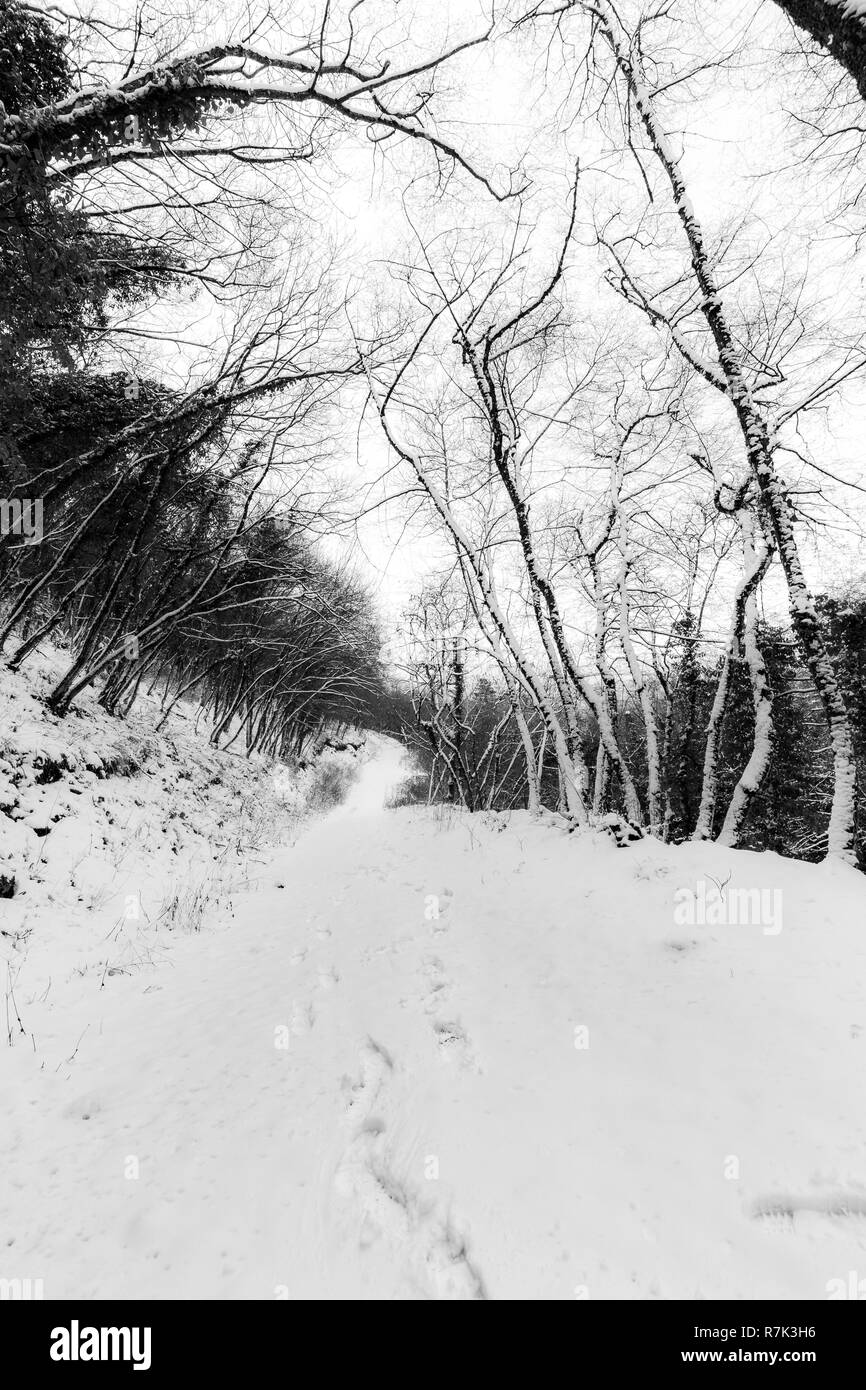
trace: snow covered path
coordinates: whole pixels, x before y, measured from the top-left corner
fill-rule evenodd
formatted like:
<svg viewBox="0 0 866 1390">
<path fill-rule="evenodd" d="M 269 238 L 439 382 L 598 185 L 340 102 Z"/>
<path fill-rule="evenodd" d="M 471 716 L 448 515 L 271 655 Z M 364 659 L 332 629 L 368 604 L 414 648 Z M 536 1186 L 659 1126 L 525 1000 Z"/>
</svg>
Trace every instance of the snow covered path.
<svg viewBox="0 0 866 1390">
<path fill-rule="evenodd" d="M 864 889 L 861 876 L 705 846 L 639 845 L 621 852 L 602 836 L 580 840 L 527 818 L 469 817 L 444 809 L 383 811 L 382 799 L 399 777 L 399 750 L 384 742 L 344 804 L 271 861 L 255 891 L 236 900 L 234 921 L 177 941 L 169 966 L 107 981 L 74 980 L 56 1005 L 55 1032 L 39 1058 L 17 1046 L 2 1059 L 0 1277 L 43 1278 L 46 1298 L 576 1298 L 826 1297 L 828 1280 L 866 1273 L 866 1043 Z M 758 927 L 675 927 L 673 891 L 705 874 L 722 879 L 733 864 L 734 882 L 780 886 L 785 929 L 769 936 Z"/>
</svg>

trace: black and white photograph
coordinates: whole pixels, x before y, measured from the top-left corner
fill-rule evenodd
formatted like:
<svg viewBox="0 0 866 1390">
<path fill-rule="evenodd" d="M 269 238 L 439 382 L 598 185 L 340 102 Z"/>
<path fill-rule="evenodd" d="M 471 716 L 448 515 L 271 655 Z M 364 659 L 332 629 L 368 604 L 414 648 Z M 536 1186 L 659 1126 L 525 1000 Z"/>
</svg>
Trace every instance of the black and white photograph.
<svg viewBox="0 0 866 1390">
<path fill-rule="evenodd" d="M 96 1361 L 165 1374 L 158 1321 L 203 1306 L 214 1355 L 232 1303 L 280 1339 L 299 1326 L 292 1302 L 566 1302 L 580 1337 L 628 1340 L 631 1317 L 675 1317 L 667 1362 L 821 1363 L 820 1315 L 848 1328 L 866 1279 L 866 0 L 0 0 L 0 1318 L 8 1331 L 37 1304 L 48 1319 L 25 1364 L 60 1374 Z"/>
</svg>

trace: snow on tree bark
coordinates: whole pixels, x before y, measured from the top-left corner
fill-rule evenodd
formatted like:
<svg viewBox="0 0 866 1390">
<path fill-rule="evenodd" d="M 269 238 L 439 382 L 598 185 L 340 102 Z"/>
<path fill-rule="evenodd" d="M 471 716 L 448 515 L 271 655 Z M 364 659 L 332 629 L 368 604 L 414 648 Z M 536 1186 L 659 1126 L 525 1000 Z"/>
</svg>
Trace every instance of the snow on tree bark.
<svg viewBox="0 0 866 1390">
<path fill-rule="evenodd" d="M 788 586 L 792 623 L 827 720 L 833 755 L 834 789 L 827 838 L 828 857 L 856 863 L 855 832 L 857 804 L 856 764 L 849 716 L 803 571 L 789 499 L 775 469 L 770 424 L 752 395 L 742 357 L 715 277 L 702 226 L 690 201 L 678 158 L 656 112 L 654 100 L 643 73 L 639 55 L 624 45 L 614 12 L 606 0 L 594 0 L 583 7 L 596 17 L 630 94 L 653 151 L 670 183 L 675 210 L 687 237 L 693 274 L 701 295 L 700 308 L 714 343 L 726 393 L 732 404 L 744 439 L 747 460 L 757 484 Z"/>
<path fill-rule="evenodd" d="M 756 717 L 755 739 L 747 767 L 738 781 L 725 821 L 729 835 L 738 831 L 752 798 L 759 789 L 767 768 L 771 749 L 772 725 L 772 698 L 762 658 L 757 645 L 755 593 L 769 566 L 772 554 L 768 546 L 756 554 L 752 532 L 752 518 L 740 509 L 737 514 L 742 536 L 744 570 L 735 595 L 733 619 L 708 723 L 700 806 L 693 840 L 712 839 L 718 795 L 718 750 L 730 687 L 733 662 L 737 659 L 741 644 L 746 651 Z M 730 816 L 736 804 L 734 820 Z M 725 843 L 736 843 L 729 838 Z"/>
<path fill-rule="evenodd" d="M 718 839 L 723 844 L 735 847 L 738 843 L 747 811 L 762 785 L 770 764 L 774 740 L 773 695 L 764 660 L 757 638 L 757 615 L 756 592 L 761 577 L 744 599 L 742 626 L 742 644 L 749 675 L 755 721 L 752 750 L 746 765 L 735 787 Z M 754 540 L 754 520 L 749 513 L 739 512 L 738 516 L 743 540 L 744 566 L 748 569 L 762 562 L 756 555 Z M 770 553 L 767 547 L 765 567 L 770 563 Z"/>
<path fill-rule="evenodd" d="M 620 640 L 638 699 L 645 729 L 649 816 L 651 834 L 660 835 L 662 830 L 662 808 L 659 751 L 652 697 L 643 667 L 637 656 L 632 639 L 628 587 L 628 575 L 631 561 L 624 517 L 620 525 L 621 563 L 619 581 L 620 606 L 619 611 L 619 628 Z"/>
<path fill-rule="evenodd" d="M 838 62 L 844 67 L 855 81 L 861 97 L 866 101 L 866 7 L 858 0 L 774 0 L 777 4 L 800 29 L 804 30 Z"/>
</svg>

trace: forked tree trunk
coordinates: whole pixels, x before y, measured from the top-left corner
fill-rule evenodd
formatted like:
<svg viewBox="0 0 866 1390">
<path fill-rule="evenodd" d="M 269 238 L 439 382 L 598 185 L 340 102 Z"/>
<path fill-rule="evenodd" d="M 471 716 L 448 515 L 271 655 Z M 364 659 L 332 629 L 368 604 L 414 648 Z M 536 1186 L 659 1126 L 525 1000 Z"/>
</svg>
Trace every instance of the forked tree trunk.
<svg viewBox="0 0 866 1390">
<path fill-rule="evenodd" d="M 749 674 L 755 724 L 751 754 L 734 790 L 718 839 L 722 845 L 737 846 L 742 828 L 749 807 L 762 786 L 770 765 L 775 735 L 773 716 L 773 694 L 762 653 L 757 638 L 757 618 L 756 587 L 745 599 L 742 630 L 743 651 Z M 747 567 L 755 564 L 754 527 L 753 517 L 745 513 L 738 513 L 743 537 L 744 562 Z"/>
<path fill-rule="evenodd" d="M 502 427 L 499 394 L 505 389 L 488 360 L 479 361 L 475 348 L 464 335 L 463 346 L 491 425 L 493 461 L 502 481 L 514 515 L 536 621 L 558 687 L 557 672 L 561 669 L 595 717 L 607 755 L 621 782 L 629 818 L 637 825 L 643 824 L 643 813 L 633 779 L 621 750 L 604 700 L 580 673 L 567 638 L 555 590 L 539 564 L 529 509 L 512 455 L 513 449 Z M 579 779 L 579 794 L 586 810 L 589 799 L 589 774 L 578 747 L 571 761 Z M 567 719 L 573 703 L 569 691 L 560 691 Z"/>
<path fill-rule="evenodd" d="M 588 827 L 589 817 L 562 727 L 539 682 L 527 666 L 497 595 L 483 556 L 465 532 L 418 456 L 399 444 L 388 424 L 385 403 L 377 403 L 386 438 L 399 457 L 411 467 L 452 538 L 473 608 L 496 653 L 504 647 L 520 676 L 520 680 L 539 710 L 553 742 L 557 763 L 563 778 L 568 813 L 582 827 Z M 487 617 L 486 624 L 481 618 L 482 607 Z"/>
<path fill-rule="evenodd" d="M 527 789 L 527 808 L 532 815 L 537 815 L 541 808 L 539 779 L 535 751 L 528 723 L 523 713 L 516 684 L 511 674 L 503 669 L 503 673 L 514 720 L 520 739 L 525 762 Z"/>
<path fill-rule="evenodd" d="M 752 519 L 738 513 L 742 533 L 744 571 L 736 591 L 732 623 L 707 728 L 701 800 L 693 840 L 705 840 L 713 837 L 718 794 L 718 761 L 719 743 L 729 694 L 733 663 L 738 657 L 741 646 L 746 644 L 748 627 L 752 647 L 757 653 L 755 593 L 769 566 L 772 551 L 767 546 L 756 554 L 752 532 Z M 751 661 L 749 667 L 757 720 L 759 708 L 762 720 L 760 750 L 761 758 L 755 758 L 756 745 L 749 762 L 755 757 L 753 776 L 757 778 L 749 800 L 759 788 L 769 756 L 770 746 L 764 739 L 766 693 L 769 689 L 765 670 L 756 690 Z M 757 658 L 763 672 L 763 664 L 758 651 Z M 741 821 L 746 809 L 745 804 L 739 817 Z M 759 737 L 756 724 L 756 744 Z"/>
</svg>

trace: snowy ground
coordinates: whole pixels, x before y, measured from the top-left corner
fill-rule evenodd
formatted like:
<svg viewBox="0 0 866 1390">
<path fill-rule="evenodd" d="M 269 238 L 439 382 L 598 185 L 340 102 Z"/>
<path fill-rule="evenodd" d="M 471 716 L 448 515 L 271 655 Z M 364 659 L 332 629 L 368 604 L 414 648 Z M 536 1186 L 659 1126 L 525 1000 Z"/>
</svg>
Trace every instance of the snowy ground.
<svg viewBox="0 0 866 1390">
<path fill-rule="evenodd" d="M 170 955 L 129 974 L 56 980 L 47 1001 L 30 1003 L 40 1047 L 5 1049 L 0 1070 L 0 1277 L 43 1279 L 45 1298 L 596 1298 L 827 1297 L 829 1281 L 866 1277 L 866 1002 L 866 883 L 851 873 L 705 846 L 617 848 L 603 835 L 577 839 L 551 823 L 382 806 L 400 776 L 400 749 L 380 740 L 346 802 L 266 861 L 233 900 L 234 914 L 174 939 Z M 729 875 L 731 887 L 779 890 L 764 924 L 683 927 L 675 917 L 678 890 Z"/>
</svg>

